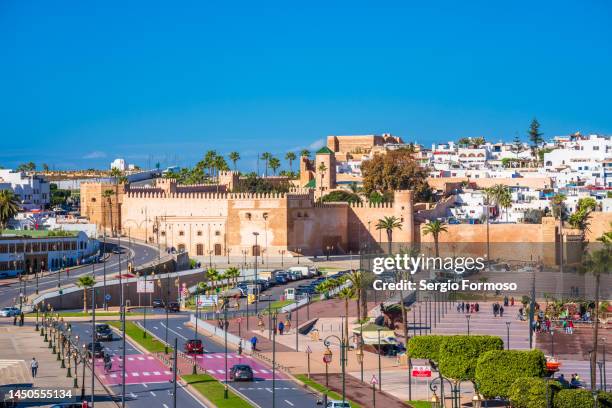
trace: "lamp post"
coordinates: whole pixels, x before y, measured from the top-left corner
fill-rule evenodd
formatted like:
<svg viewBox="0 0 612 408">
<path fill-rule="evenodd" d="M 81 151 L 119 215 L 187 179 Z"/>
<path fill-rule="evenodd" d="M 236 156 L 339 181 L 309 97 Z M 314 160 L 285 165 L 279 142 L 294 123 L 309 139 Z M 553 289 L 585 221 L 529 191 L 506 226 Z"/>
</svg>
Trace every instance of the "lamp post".
<svg viewBox="0 0 612 408">
<path fill-rule="evenodd" d="M 284 255 L 286 251 L 283 249 L 282 249 L 278 251 L 281 256 L 281 269 L 284 265 Z"/>
<path fill-rule="evenodd" d="M 607 387 L 606 368 L 606 338 L 601 338 L 601 340 L 603 348 L 603 376 L 602 374 L 603 382 L 603 391 L 607 393 Z"/>
<path fill-rule="evenodd" d="M 506 344 L 507 346 L 507 350 L 511 349 L 510 348 L 510 328 L 511 322 L 509 321 L 506 322 L 507 332 L 507 340 Z"/>
<path fill-rule="evenodd" d="M 198 322 L 199 316 L 198 318 L 199 306 L 199 283 L 196 283 L 195 305 L 195 339 L 197 344 L 198 336 Z M 192 374 L 196 375 L 197 373 L 197 365 L 196 356 L 194 356 L 193 361 Z"/>
<path fill-rule="evenodd" d="M 377 328 L 378 340 L 378 365 L 379 381 L 378 383 L 379 387 L 379 391 L 382 391 L 382 380 L 381 359 L 381 328 Z"/>
<path fill-rule="evenodd" d="M 467 334 L 469 337 L 470 333 L 470 322 L 471 316 L 472 315 L 468 314 L 466 316 L 465 314 L 467 325 Z"/>
<path fill-rule="evenodd" d="M 67 364 L 68 362 L 67 369 L 67 373 L 66 378 L 71 378 L 72 377 L 71 372 L 71 358 L 72 354 L 71 347 L 72 331 L 71 327 L 68 327 L 68 332 L 67 345 L 68 347 L 66 355 L 67 355 Z"/>
<path fill-rule="evenodd" d="M 40 305 L 37 304 L 35 308 L 36 312 L 36 320 L 35 331 L 39 331 L 39 313 Z"/>
<path fill-rule="evenodd" d="M 168 353 L 168 337 L 169 315 L 169 310 L 170 288 L 170 275 L 167 271 L 167 267 L 164 263 L 164 272 L 166 275 L 166 299 L 165 303 L 166 313 L 165 336 L 165 338 L 164 351 L 167 356 Z"/>
<path fill-rule="evenodd" d="M 272 347 L 273 360 L 272 361 L 272 408 L 276 407 L 275 389 L 276 389 L 275 385 L 276 377 L 275 375 L 276 371 L 275 369 L 276 363 L 275 355 L 276 351 L 276 334 L 277 314 L 276 310 L 272 318 L 272 323 L 275 329 L 273 330 Z"/>
<path fill-rule="evenodd" d="M 551 329 L 550 331 L 551 339 L 551 356 L 554 357 L 554 330 Z"/>
<path fill-rule="evenodd" d="M 259 314 L 258 313 L 258 297 L 259 293 L 258 286 L 257 280 L 258 282 L 258 262 L 257 258 L 259 254 L 258 238 L 259 234 L 258 232 L 254 232 L 252 233 L 255 238 L 255 245 L 253 249 L 254 254 L 255 258 L 254 267 L 255 287 L 254 285 L 255 291 L 255 315 Z"/>
<path fill-rule="evenodd" d="M 83 355 L 81 356 L 82 360 L 82 373 L 81 382 L 82 380 L 81 389 L 81 400 L 85 400 L 85 371 L 87 358 L 86 351 L 86 346 L 87 345 L 83 344 Z M 92 346 L 92 365 L 94 360 L 95 360 L 94 355 L 93 344 Z"/>
<path fill-rule="evenodd" d="M 296 250 L 295 250 L 297 254 L 297 263 L 299 266 L 300 262 L 300 258 L 302 251 L 302 249 L 300 248 L 296 248 Z"/>
<path fill-rule="evenodd" d="M 307 377 L 310 378 L 310 356 L 312 352 L 312 351 L 308 345 L 305 351 L 305 352 L 307 356 Z"/>
<path fill-rule="evenodd" d="M 363 326 L 363 322 L 364 321 L 360 322 L 360 341 L 359 348 L 357 351 L 357 357 L 358 361 L 360 364 L 360 379 L 362 383 L 364 381 L 363 377 L 363 361 L 364 357 L 363 346 L 363 330 L 362 332 Z"/>
<path fill-rule="evenodd" d="M 330 338 L 334 338 L 339 341 L 340 345 L 340 362 L 342 373 L 342 399 L 343 407 L 346 400 L 346 379 L 345 375 L 346 357 L 346 348 L 345 339 L 342 339 L 335 335 L 329 335 L 323 340 L 323 344 L 327 347 L 325 354 L 329 352 L 329 360 L 331 363 L 332 353 L 329 347 L 331 344 L 329 340 Z M 326 373 L 326 387 L 328 387 L 328 379 Z"/>
<path fill-rule="evenodd" d="M 325 375 L 326 381 L 325 379 L 326 388 L 330 387 L 329 386 L 328 375 L 328 367 L 332 360 L 332 353 L 328 346 L 323 355 L 323 361 L 325 365 Z"/>
<path fill-rule="evenodd" d="M 228 351 L 227 346 L 228 348 L 227 337 L 228 332 L 227 315 L 227 309 L 229 302 L 226 298 L 223 304 L 224 312 L 224 349 L 225 371 L 225 376 L 224 399 L 228 399 L 228 390 L 227 386 L 228 382 L 228 357 L 227 355 Z"/>
</svg>

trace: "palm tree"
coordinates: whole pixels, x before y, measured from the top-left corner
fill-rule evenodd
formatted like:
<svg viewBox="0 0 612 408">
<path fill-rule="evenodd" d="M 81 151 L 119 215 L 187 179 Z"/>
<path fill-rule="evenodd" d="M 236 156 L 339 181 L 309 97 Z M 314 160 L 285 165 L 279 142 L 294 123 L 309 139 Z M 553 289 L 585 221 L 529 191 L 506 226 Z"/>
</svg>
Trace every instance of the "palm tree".
<svg viewBox="0 0 612 408">
<path fill-rule="evenodd" d="M 586 258 L 583 263 L 582 272 L 592 274 L 595 279 L 595 307 L 594 314 L 593 337 L 593 347 L 591 357 L 591 390 L 596 391 L 596 374 L 597 360 L 598 338 L 599 314 L 600 283 L 601 275 L 610 273 L 610 265 L 612 265 L 612 245 L 606 242 L 605 235 L 597 239 L 604 243 L 603 248 L 587 253 Z"/>
<path fill-rule="evenodd" d="M 320 174 L 321 174 L 320 181 L 320 185 L 319 187 L 321 191 L 321 195 L 322 194 L 323 188 L 323 180 L 324 174 L 327 170 L 327 169 L 326 165 L 322 162 L 321 162 L 317 169 Z"/>
<path fill-rule="evenodd" d="M 269 160 L 273 158 L 272 154 L 268 152 L 264 152 L 261 156 L 261 159 L 265 161 L 265 176 L 267 179 L 268 174 Z"/>
<path fill-rule="evenodd" d="M 237 171 L 237 161 L 240 160 L 240 155 L 238 152 L 234 151 L 230 153 L 228 157 L 229 157 L 230 161 L 232 161 L 234 167 L 234 171 Z"/>
<path fill-rule="evenodd" d="M 471 138 L 471 142 L 472 146 L 476 147 L 476 148 L 481 146 L 485 144 L 486 142 L 486 140 L 482 137 L 477 137 L 472 139 Z"/>
<path fill-rule="evenodd" d="M 508 211 L 509 209 L 512 205 L 512 199 L 509 190 L 505 190 L 505 193 L 501 195 L 500 199 L 499 200 L 499 204 L 501 208 L 505 209 L 506 213 L 506 222 L 508 222 Z"/>
<path fill-rule="evenodd" d="M 293 152 L 287 152 L 285 156 L 285 161 L 286 159 L 289 163 L 290 168 L 291 172 L 293 172 L 292 165 L 293 161 L 296 160 L 296 154 Z"/>
<path fill-rule="evenodd" d="M 348 343 L 348 329 L 349 307 L 349 301 L 355 297 L 355 288 L 351 287 L 342 288 L 338 294 L 339 298 L 344 300 L 345 313 L 346 319 L 346 323 L 344 327 L 344 341 Z"/>
<path fill-rule="evenodd" d="M 15 216 L 19 211 L 19 202 L 17 197 L 12 190 L 0 190 L 0 234 L 7 224 L 9 220 Z"/>
<path fill-rule="evenodd" d="M 240 271 L 238 268 L 234 267 L 229 267 L 226 271 L 226 275 L 231 279 L 233 280 L 235 286 L 238 284 L 237 280 L 240 275 Z"/>
<path fill-rule="evenodd" d="M 217 270 L 213 268 L 208 268 L 206 272 L 207 279 L 211 286 L 211 292 L 215 293 L 214 292 L 214 291 L 216 287 L 216 282 L 219 278 L 219 274 Z"/>
<path fill-rule="evenodd" d="M 79 287 L 83 288 L 83 299 L 84 313 L 87 313 L 87 289 L 93 287 L 95 284 L 95 277 L 91 275 L 87 275 L 83 276 L 80 276 L 75 284 Z"/>
<path fill-rule="evenodd" d="M 439 237 L 441 232 L 447 232 L 447 228 L 446 228 L 444 223 L 439 220 L 433 220 L 426 224 L 423 230 L 424 235 L 432 235 L 434 240 L 435 252 L 435 256 L 439 258 Z"/>
<path fill-rule="evenodd" d="M 111 175 L 115 180 L 115 186 L 116 208 L 116 213 L 118 218 L 120 213 L 119 206 L 119 183 L 124 183 L 128 180 L 123 176 L 123 172 L 118 168 L 114 167 L 111 171 Z M 111 218 L 111 223 L 112 233 L 114 234 L 116 230 L 115 229 Z M 118 228 L 120 231 L 120 226 Z M 118 221 L 119 224 L 119 220 Z"/>
<path fill-rule="evenodd" d="M 49 171 L 49 167 L 48 164 L 44 163 L 43 162 L 42 167 L 44 172 L 48 172 Z"/>
<path fill-rule="evenodd" d="M 111 233 L 112 235 L 113 226 L 113 222 L 112 213 L 113 215 L 112 208 L 112 197 L 114 194 L 113 190 L 109 189 L 103 191 L 102 196 L 102 197 L 106 199 L 108 204 L 110 218 L 111 228 Z M 105 230 L 107 227 L 105 224 L 104 226 Z"/>
<path fill-rule="evenodd" d="M 363 286 L 363 276 L 362 272 L 357 270 L 353 270 L 352 272 L 347 275 L 348 280 L 350 281 L 355 291 L 356 296 L 357 316 L 358 321 L 361 321 L 361 314 L 360 307 L 364 289 Z"/>
<path fill-rule="evenodd" d="M 402 223 L 397 217 L 393 216 L 386 216 L 383 218 L 378 220 L 376 227 L 377 230 L 385 230 L 387 234 L 388 242 L 388 251 L 390 255 L 392 251 L 393 231 L 395 229 L 402 229 Z"/>
<path fill-rule="evenodd" d="M 301 149 L 300 156 L 303 157 L 310 158 L 311 153 L 310 152 L 308 149 L 303 149 L 302 151 Z"/>
<path fill-rule="evenodd" d="M 274 157 L 271 157 L 269 160 L 269 166 L 272 170 L 274 175 L 276 175 L 276 172 L 278 168 L 279 168 L 281 164 L 279 159 Z"/>
</svg>

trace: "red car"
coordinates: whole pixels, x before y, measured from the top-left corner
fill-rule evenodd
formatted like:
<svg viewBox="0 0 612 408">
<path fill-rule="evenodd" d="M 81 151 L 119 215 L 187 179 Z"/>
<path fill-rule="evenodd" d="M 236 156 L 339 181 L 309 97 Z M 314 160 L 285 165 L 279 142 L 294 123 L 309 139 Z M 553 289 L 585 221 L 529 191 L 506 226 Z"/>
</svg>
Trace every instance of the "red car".
<svg viewBox="0 0 612 408">
<path fill-rule="evenodd" d="M 188 340 L 185 344 L 184 349 L 185 353 L 190 354 L 201 354 L 204 352 L 203 345 L 202 341 L 198 339 L 191 339 L 193 340 Z"/>
</svg>

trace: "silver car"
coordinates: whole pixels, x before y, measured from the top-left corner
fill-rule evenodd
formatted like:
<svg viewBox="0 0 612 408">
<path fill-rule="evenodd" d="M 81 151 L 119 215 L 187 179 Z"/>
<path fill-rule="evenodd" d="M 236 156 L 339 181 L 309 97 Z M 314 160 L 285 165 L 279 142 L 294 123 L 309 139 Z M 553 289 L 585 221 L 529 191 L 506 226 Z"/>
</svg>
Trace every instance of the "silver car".
<svg viewBox="0 0 612 408">
<path fill-rule="evenodd" d="M 15 307 L 5 307 L 0 310 L 0 316 L 5 317 L 9 317 L 16 316 L 20 314 L 20 309 L 19 309 Z"/>
</svg>

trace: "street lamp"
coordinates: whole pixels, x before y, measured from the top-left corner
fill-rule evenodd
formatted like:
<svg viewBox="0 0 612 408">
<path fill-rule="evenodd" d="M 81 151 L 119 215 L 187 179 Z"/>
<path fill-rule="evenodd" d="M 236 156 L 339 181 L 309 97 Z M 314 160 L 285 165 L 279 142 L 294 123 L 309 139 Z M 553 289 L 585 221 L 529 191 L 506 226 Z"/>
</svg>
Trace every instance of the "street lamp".
<svg viewBox="0 0 612 408">
<path fill-rule="evenodd" d="M 511 349 L 510 348 L 509 346 L 510 344 L 510 328 L 511 322 L 509 321 L 506 322 L 507 332 L 507 350 Z"/>
<path fill-rule="evenodd" d="M 255 315 L 259 314 L 258 313 L 258 297 L 259 293 L 258 286 L 258 262 L 257 258 L 259 254 L 258 238 L 259 234 L 258 232 L 254 232 L 252 233 L 255 238 L 254 254 L 255 258 L 254 267 L 255 287 L 254 285 L 255 293 Z"/>
<path fill-rule="evenodd" d="M 382 391 L 382 380 L 381 359 L 381 332 L 382 328 L 378 328 L 377 330 L 378 338 L 378 361 L 379 385 L 379 391 Z"/>
<path fill-rule="evenodd" d="M 472 399 L 472 408 L 481 408 L 482 404 L 482 400 L 479 394 L 476 392 Z"/>
<path fill-rule="evenodd" d="M 300 262 L 300 258 L 302 251 L 302 249 L 300 248 L 296 248 L 295 251 L 297 254 L 297 263 L 299 266 Z"/>
<path fill-rule="evenodd" d="M 282 249 L 278 251 L 281 256 L 281 269 L 284 265 L 284 255 L 286 251 L 283 249 Z"/>
<path fill-rule="evenodd" d="M 467 325 L 467 334 L 469 337 L 470 333 L 470 322 L 471 316 L 472 315 L 468 314 L 464 317 L 466 317 Z"/>
<path fill-rule="evenodd" d="M 363 361 L 364 357 L 363 348 L 363 322 L 364 321 L 360 322 L 360 337 L 359 342 L 360 340 L 359 348 L 357 351 L 357 357 L 358 361 L 360 364 L 360 379 L 362 383 L 363 381 Z"/>
<path fill-rule="evenodd" d="M 358 362 L 360 365 L 360 379 L 362 383 L 363 381 L 363 366 L 364 354 L 362 348 L 360 347 L 356 352 L 355 354 Z"/>
<path fill-rule="evenodd" d="M 332 360 L 332 353 L 328 346 L 323 355 L 323 361 L 325 364 L 326 389 L 327 388 L 329 387 L 328 376 L 328 367 Z"/>
<path fill-rule="evenodd" d="M 551 356 L 554 357 L 554 330 L 551 329 L 550 331 L 551 339 Z"/>
</svg>

